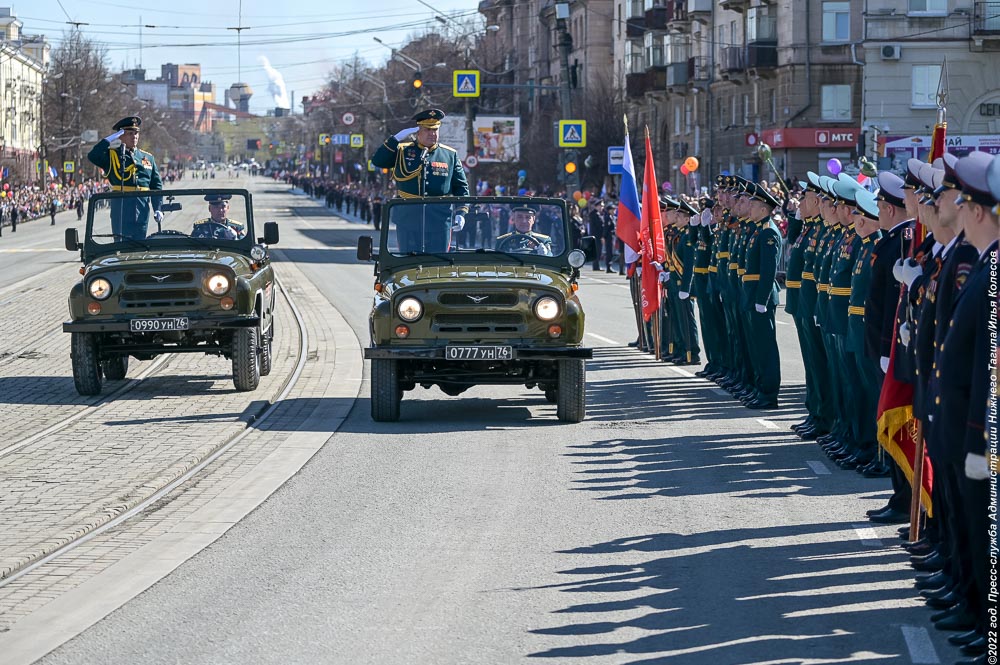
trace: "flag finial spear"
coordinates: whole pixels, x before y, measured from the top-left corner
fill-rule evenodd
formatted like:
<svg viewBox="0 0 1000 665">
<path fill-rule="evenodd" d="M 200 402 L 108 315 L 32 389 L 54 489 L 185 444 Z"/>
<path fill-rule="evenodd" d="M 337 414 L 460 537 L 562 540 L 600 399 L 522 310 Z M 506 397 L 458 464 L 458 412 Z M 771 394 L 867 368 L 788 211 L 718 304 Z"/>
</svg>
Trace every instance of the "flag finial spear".
<svg viewBox="0 0 1000 665">
<path fill-rule="evenodd" d="M 648 139 L 649 139 L 650 135 L 649 134 L 648 125 L 646 125 L 644 126 L 645 134 L 645 138 Z"/>
<path fill-rule="evenodd" d="M 628 132 L 628 123 L 627 114 L 623 114 L 623 121 L 625 129 L 625 133 L 627 136 Z"/>
<path fill-rule="evenodd" d="M 946 107 L 949 90 L 948 69 L 947 58 L 945 55 L 943 62 L 941 73 L 939 77 L 938 87 L 936 96 L 937 110 L 937 124 L 946 124 L 946 116 L 947 112 Z"/>
</svg>

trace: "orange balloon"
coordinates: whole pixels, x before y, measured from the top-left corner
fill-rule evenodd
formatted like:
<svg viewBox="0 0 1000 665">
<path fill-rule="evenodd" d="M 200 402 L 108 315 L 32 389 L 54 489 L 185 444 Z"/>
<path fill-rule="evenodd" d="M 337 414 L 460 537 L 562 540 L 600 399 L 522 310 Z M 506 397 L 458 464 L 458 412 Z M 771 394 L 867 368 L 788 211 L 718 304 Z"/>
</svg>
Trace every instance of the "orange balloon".
<svg viewBox="0 0 1000 665">
<path fill-rule="evenodd" d="M 576 200 L 580 199 L 582 195 L 580 191 L 579 190 L 575 190 L 572 194 L 573 199 Z"/>
<path fill-rule="evenodd" d="M 692 156 L 687 158 L 684 163 L 688 170 L 688 171 L 692 172 L 696 171 L 699 167 L 699 163 L 698 159 Z"/>
</svg>

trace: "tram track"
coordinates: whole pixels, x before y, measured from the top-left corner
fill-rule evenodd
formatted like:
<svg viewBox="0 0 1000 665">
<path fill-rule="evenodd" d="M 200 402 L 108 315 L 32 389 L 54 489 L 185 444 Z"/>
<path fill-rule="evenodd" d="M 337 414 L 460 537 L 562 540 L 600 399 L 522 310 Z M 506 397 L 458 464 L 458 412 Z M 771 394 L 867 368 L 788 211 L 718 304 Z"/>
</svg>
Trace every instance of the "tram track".
<svg viewBox="0 0 1000 665">
<path fill-rule="evenodd" d="M 52 561 L 94 538 L 139 515 L 199 474 L 267 420 L 298 382 L 307 359 L 308 337 L 304 319 L 289 291 L 276 276 L 275 282 L 292 315 L 298 333 L 297 360 L 294 367 L 276 388 L 271 399 L 265 400 L 256 413 L 249 414 L 245 427 L 223 439 L 215 446 L 187 468 L 149 494 L 114 506 L 118 510 L 108 511 L 95 523 L 84 525 L 55 547 L 28 559 L 23 564 L 6 571 L 0 571 L 0 589 L 38 568 Z M 114 392 L 100 398 L 96 402 L 29 437 L 0 450 L 0 458 L 21 450 L 32 443 L 65 429 L 89 416 L 100 414 L 102 408 L 114 403 L 116 398 L 133 389 L 140 383 L 166 367 L 173 356 L 161 356 L 162 362 L 157 362 Z"/>
</svg>

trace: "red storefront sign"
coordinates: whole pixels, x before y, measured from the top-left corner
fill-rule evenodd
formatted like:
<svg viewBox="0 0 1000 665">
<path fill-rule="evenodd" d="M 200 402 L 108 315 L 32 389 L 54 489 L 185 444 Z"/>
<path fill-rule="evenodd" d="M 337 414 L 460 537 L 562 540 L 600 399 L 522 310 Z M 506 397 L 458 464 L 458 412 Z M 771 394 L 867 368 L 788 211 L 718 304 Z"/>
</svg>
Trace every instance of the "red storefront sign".
<svg viewBox="0 0 1000 665">
<path fill-rule="evenodd" d="M 790 148 L 855 148 L 859 142 L 860 128 L 789 128 L 787 129 L 763 130 L 761 134 L 761 140 L 773 148 L 785 149 Z"/>
</svg>

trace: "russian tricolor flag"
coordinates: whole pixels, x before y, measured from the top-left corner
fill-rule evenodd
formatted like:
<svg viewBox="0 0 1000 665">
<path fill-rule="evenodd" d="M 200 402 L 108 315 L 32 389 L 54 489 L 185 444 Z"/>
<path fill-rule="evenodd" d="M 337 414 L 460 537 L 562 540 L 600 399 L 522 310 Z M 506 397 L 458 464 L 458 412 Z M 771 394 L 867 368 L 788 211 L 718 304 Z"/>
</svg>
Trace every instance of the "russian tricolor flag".
<svg viewBox="0 0 1000 665">
<path fill-rule="evenodd" d="M 641 246 L 640 232 L 641 224 L 641 212 L 639 196 L 630 146 L 629 136 L 626 129 L 623 165 L 624 173 L 621 180 L 617 218 L 616 233 L 619 239 L 636 253 L 640 252 Z"/>
</svg>

